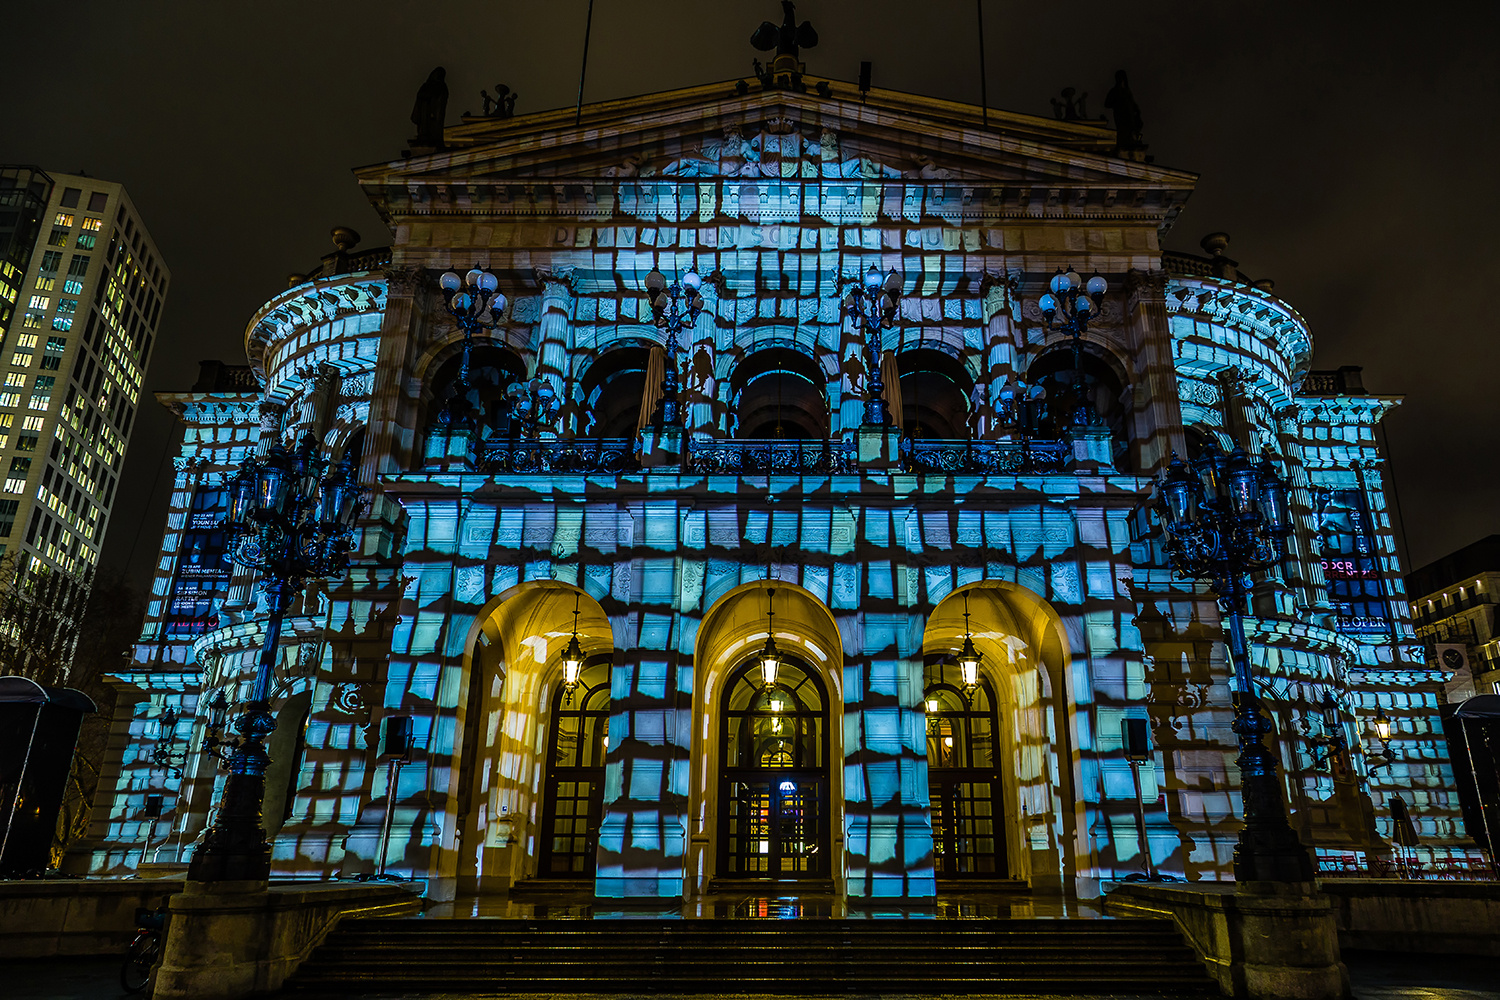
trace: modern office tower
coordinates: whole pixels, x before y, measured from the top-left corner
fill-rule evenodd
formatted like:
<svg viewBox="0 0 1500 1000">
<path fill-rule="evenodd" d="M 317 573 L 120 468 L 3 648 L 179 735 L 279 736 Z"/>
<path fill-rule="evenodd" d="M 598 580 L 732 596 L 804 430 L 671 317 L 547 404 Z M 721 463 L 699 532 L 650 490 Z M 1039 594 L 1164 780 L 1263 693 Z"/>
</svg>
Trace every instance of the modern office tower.
<svg viewBox="0 0 1500 1000">
<path fill-rule="evenodd" d="M 76 576 L 89 571 L 98 560 L 144 375 L 160 321 L 170 275 L 123 185 L 86 176 L 46 173 L 34 167 L 0 167 L 0 329 L 5 330 L 0 365 L 0 555 L 14 553 L 27 568 L 45 567 Z"/>
</svg>

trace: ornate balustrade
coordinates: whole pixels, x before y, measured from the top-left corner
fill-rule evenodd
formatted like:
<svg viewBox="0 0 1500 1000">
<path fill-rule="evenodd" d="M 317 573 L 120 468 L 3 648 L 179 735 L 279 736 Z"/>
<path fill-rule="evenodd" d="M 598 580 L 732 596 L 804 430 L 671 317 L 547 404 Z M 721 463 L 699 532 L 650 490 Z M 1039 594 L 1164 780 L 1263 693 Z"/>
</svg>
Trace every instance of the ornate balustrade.
<svg viewBox="0 0 1500 1000">
<path fill-rule="evenodd" d="M 902 443 L 903 456 L 908 470 L 921 472 L 1011 475 L 1027 473 L 1053 473 L 1063 471 L 1069 452 L 1065 443 L 1051 440 L 1013 441 L 961 440 L 907 440 Z"/>
<path fill-rule="evenodd" d="M 689 441 L 687 463 L 690 472 L 709 474 L 820 474 L 851 473 L 857 471 L 857 453 L 853 446 L 834 441 L 791 439 L 737 439 L 739 440 Z"/>
<path fill-rule="evenodd" d="M 629 439 L 592 439 L 577 438 L 565 440 L 527 440 L 491 439 L 478 445 L 480 471 L 499 474 L 530 473 L 615 473 L 632 471 L 638 468 L 634 442 Z"/>
<path fill-rule="evenodd" d="M 736 475 L 790 474 L 824 475 L 856 473 L 859 469 L 855 445 L 834 441 L 791 439 L 729 439 L 688 442 L 686 470 L 701 474 Z M 1064 442 L 1045 440 L 1032 441 L 904 440 L 901 447 L 906 469 L 917 472 L 1010 475 L 1030 473 L 1054 473 L 1063 471 L 1069 452 Z M 639 470 L 635 441 L 628 439 L 579 439 L 545 441 L 493 439 L 478 445 L 478 469 L 491 474 L 616 473 Z"/>
</svg>

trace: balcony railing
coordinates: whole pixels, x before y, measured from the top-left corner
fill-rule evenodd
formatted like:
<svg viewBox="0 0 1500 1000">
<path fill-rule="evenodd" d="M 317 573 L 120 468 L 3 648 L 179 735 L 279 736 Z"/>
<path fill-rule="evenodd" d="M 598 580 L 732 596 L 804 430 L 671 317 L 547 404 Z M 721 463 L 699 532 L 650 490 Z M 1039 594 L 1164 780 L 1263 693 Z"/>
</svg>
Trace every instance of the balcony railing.
<svg viewBox="0 0 1500 1000">
<path fill-rule="evenodd" d="M 501 474 L 562 473 L 616 473 L 632 471 L 638 468 L 634 441 L 630 439 L 576 439 L 546 441 L 494 439 L 483 442 L 479 447 L 479 467 L 482 472 Z"/>
<path fill-rule="evenodd" d="M 793 439 L 733 439 L 708 441 L 689 441 L 687 462 L 690 472 L 705 474 L 823 474 L 852 473 L 857 471 L 857 454 L 854 446 L 832 441 Z"/>
<path fill-rule="evenodd" d="M 1061 472 L 1069 455 L 1066 443 L 1050 440 L 1016 441 L 928 440 L 908 440 L 903 442 L 903 453 L 907 467 L 912 471 L 943 473 L 966 473 L 1003 475 Z"/>
<path fill-rule="evenodd" d="M 686 469 L 691 473 L 717 475 L 818 475 L 858 473 L 857 448 L 851 443 L 810 439 L 725 439 L 687 442 Z M 479 471 L 492 474 L 617 473 L 636 471 L 640 468 L 634 439 L 517 440 L 499 437 L 478 444 Z M 1066 444 L 1051 440 L 1022 442 L 947 440 L 905 440 L 901 445 L 907 471 L 1007 475 L 1062 472 L 1069 454 Z"/>
</svg>

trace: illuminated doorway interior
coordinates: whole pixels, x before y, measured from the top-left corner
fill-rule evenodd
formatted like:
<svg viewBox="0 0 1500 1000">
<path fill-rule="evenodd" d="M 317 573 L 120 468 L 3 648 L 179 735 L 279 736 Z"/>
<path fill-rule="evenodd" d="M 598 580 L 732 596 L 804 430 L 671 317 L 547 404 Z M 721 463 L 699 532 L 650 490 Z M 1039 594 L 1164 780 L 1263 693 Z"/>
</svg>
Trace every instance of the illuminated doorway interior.
<svg viewBox="0 0 1500 1000">
<path fill-rule="evenodd" d="M 593 876 L 599 831 L 603 815 L 604 756 L 608 746 L 609 686 L 610 658 L 600 657 L 581 670 L 578 686 L 570 696 L 559 683 L 553 701 L 543 819 L 543 832 L 538 877 L 575 879 Z"/>
<path fill-rule="evenodd" d="M 940 662 L 927 665 L 925 698 L 930 807 L 933 829 L 935 874 L 938 878 L 1007 877 L 1008 871 L 1003 832 L 996 821 L 1003 812 L 1000 778 L 996 765 L 997 716 L 992 692 L 982 676 L 971 694 L 965 692 L 957 664 Z"/>
<path fill-rule="evenodd" d="M 721 731 L 720 846 L 719 874 L 727 878 L 794 879 L 825 877 L 829 874 L 827 733 L 828 719 L 826 692 L 812 671 L 788 656 L 782 661 L 774 687 L 764 687 L 757 660 L 748 662 L 730 675 Z"/>
</svg>

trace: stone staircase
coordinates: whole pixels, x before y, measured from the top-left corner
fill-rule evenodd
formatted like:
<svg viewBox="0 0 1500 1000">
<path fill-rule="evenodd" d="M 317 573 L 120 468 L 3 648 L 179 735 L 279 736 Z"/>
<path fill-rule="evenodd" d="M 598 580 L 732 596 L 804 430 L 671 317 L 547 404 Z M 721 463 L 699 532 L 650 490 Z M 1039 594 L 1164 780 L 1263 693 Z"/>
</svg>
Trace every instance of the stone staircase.
<svg viewBox="0 0 1500 1000">
<path fill-rule="evenodd" d="M 1170 922 L 1145 919 L 843 920 L 671 920 L 649 919 L 565 920 L 411 918 L 344 921 L 285 984 L 288 992 L 328 996 L 460 992 L 474 994 L 566 993 L 781 994 L 1140 994 L 1206 997 L 1221 995 L 1203 967 Z"/>
</svg>

